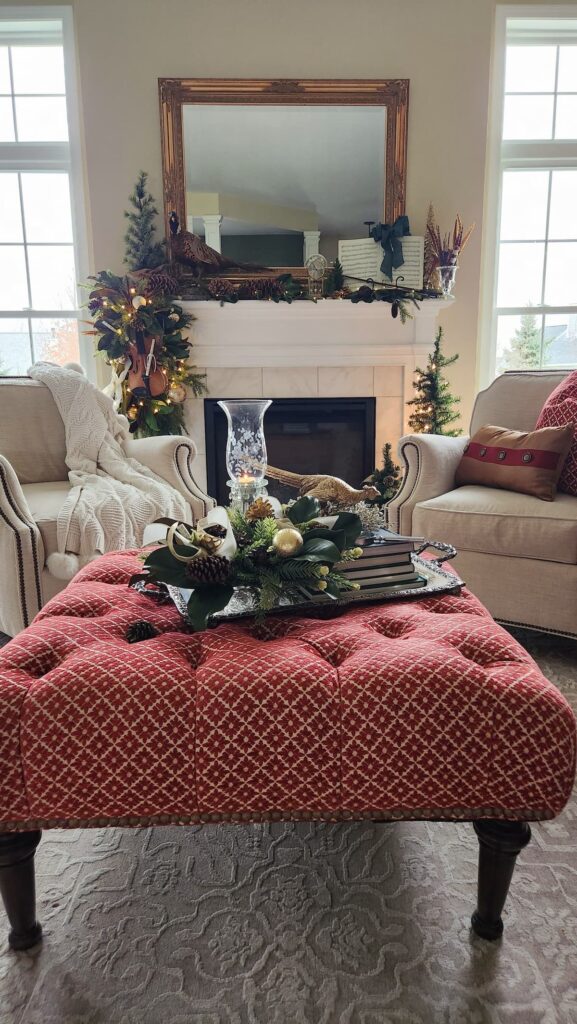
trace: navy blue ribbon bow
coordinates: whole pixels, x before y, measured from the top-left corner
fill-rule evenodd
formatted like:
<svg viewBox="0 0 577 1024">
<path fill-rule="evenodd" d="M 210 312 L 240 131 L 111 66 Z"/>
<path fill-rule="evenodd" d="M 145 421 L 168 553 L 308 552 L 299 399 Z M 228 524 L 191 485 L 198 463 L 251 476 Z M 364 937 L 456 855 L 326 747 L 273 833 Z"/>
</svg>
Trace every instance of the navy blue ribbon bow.
<svg viewBox="0 0 577 1024">
<path fill-rule="evenodd" d="M 409 221 L 407 215 L 400 215 L 392 225 L 378 223 L 370 230 L 370 235 L 375 241 L 380 242 L 383 249 L 383 258 L 380 269 L 384 274 L 392 280 L 393 270 L 403 265 L 404 261 L 401 240 L 403 236 L 410 235 Z"/>
</svg>

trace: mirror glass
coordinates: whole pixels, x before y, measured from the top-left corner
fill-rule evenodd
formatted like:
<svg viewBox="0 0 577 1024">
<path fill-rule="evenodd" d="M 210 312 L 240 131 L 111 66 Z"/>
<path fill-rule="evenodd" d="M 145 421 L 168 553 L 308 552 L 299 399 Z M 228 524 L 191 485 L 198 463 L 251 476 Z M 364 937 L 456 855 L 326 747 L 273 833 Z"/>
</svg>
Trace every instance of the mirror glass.
<svg viewBox="0 0 577 1024">
<path fill-rule="evenodd" d="M 302 267 L 307 257 L 319 252 L 331 262 L 338 255 L 338 240 L 367 237 L 366 221 L 384 221 L 385 182 L 386 106 L 300 105 L 183 104 L 182 110 L 187 229 L 201 236 L 210 245 L 232 260 L 274 267 Z"/>
</svg>

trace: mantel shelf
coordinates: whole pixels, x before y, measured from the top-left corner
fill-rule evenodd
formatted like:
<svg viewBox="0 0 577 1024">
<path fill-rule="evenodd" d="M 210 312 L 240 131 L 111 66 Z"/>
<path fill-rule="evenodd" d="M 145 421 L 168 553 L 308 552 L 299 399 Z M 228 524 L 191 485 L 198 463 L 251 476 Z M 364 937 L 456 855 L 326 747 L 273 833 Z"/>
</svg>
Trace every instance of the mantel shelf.
<svg viewBox="0 0 577 1024">
<path fill-rule="evenodd" d="M 421 359 L 433 343 L 438 315 L 452 304 L 453 300 L 427 299 L 422 301 L 419 308 L 411 307 L 411 318 L 403 325 L 400 318 L 392 319 L 390 303 L 380 302 L 354 304 L 347 300 L 296 301 L 292 303 L 250 300 L 221 304 L 217 301 L 183 301 L 182 306 L 196 318 L 192 328 L 195 363 L 201 367 L 227 367 L 231 368 L 270 367 L 407 365 L 413 367 L 415 358 Z"/>
<path fill-rule="evenodd" d="M 354 303 L 346 299 L 322 299 L 316 302 L 303 300 L 296 300 L 291 303 L 268 300 L 241 300 L 236 303 L 224 303 L 214 300 L 182 300 L 181 304 L 186 310 L 203 319 L 221 316 L 234 320 L 274 319 L 309 319 L 314 320 L 342 318 L 357 320 L 361 319 L 392 320 L 390 303 L 380 301 Z M 454 298 L 442 299 L 429 298 L 421 301 L 418 309 L 409 302 L 407 306 L 414 319 L 437 317 L 444 310 L 450 307 L 454 302 Z"/>
</svg>

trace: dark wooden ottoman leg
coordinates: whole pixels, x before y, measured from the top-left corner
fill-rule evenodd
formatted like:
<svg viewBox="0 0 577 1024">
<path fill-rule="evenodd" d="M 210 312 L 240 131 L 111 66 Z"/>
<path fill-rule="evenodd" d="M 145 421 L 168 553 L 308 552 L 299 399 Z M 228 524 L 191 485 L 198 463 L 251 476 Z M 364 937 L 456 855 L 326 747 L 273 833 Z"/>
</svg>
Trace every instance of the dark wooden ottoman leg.
<svg viewBox="0 0 577 1024">
<path fill-rule="evenodd" d="M 518 852 L 530 842 L 531 832 L 528 823 L 493 820 L 478 820 L 473 823 L 479 842 L 478 897 L 477 909 L 472 917 L 472 927 L 475 933 L 482 938 L 492 940 L 499 938 L 503 932 L 501 912 L 504 907 Z"/>
<path fill-rule="evenodd" d="M 12 950 L 26 950 L 41 941 L 42 929 L 36 919 L 35 894 L 34 854 L 41 837 L 41 831 L 0 834 L 0 892 L 11 928 L 8 939 Z"/>
</svg>

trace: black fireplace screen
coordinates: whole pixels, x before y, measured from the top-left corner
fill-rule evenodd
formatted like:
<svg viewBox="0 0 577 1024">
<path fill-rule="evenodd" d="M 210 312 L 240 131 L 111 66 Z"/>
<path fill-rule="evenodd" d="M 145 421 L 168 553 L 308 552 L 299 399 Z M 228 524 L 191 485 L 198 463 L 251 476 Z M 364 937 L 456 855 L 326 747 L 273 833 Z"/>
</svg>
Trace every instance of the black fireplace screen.
<svg viewBox="0 0 577 1024">
<path fill-rule="evenodd" d="M 313 398 L 309 399 L 275 399 L 265 415 L 264 423 L 269 465 L 301 473 L 324 473 L 337 476 L 357 487 L 374 468 L 375 426 L 375 398 L 350 398 L 324 399 Z M 227 423 L 225 415 L 215 399 L 204 399 L 208 493 L 221 504 L 229 504 L 229 490 L 226 485 L 228 477 L 225 461 Z M 297 492 L 270 479 L 267 490 L 284 502 L 294 496 Z"/>
</svg>

